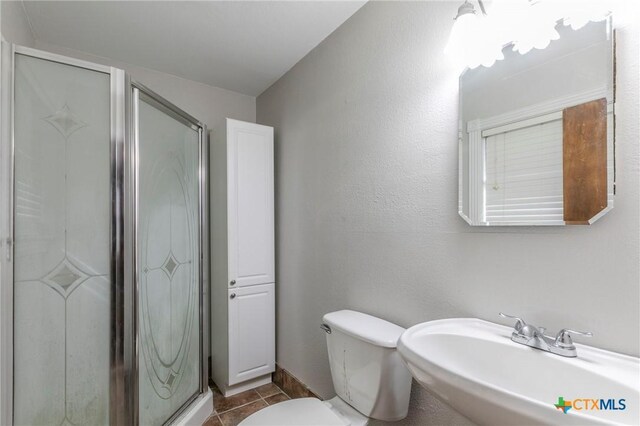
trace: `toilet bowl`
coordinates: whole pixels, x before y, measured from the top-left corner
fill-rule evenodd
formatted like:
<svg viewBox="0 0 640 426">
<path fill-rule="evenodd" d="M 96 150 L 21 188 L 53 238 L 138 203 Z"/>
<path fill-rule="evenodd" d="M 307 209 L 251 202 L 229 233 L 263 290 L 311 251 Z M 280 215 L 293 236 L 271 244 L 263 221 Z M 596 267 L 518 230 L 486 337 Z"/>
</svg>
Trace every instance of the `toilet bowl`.
<svg viewBox="0 0 640 426">
<path fill-rule="evenodd" d="M 363 313 L 347 310 L 343 310 L 326 314 L 323 319 L 323 329 L 327 332 L 326 337 L 331 373 L 336 397 L 327 401 L 321 401 L 315 398 L 306 398 L 284 401 L 265 408 L 251 415 L 241 422 L 240 426 L 365 426 L 370 418 L 386 421 L 398 421 L 407 416 L 412 378 L 396 349 L 397 342 L 404 329 L 387 321 Z"/>
<path fill-rule="evenodd" d="M 331 401 L 321 401 L 316 398 L 306 398 L 284 401 L 260 410 L 241 422 L 239 426 L 365 426 L 369 422 L 367 418 L 345 403 L 338 397 L 334 397 Z"/>
</svg>

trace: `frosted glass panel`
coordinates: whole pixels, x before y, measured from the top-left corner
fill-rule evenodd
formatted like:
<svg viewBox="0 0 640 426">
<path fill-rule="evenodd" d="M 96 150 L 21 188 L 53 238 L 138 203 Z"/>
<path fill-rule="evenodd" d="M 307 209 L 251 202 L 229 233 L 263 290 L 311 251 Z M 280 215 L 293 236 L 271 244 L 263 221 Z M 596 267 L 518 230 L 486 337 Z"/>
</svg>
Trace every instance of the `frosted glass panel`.
<svg viewBox="0 0 640 426">
<path fill-rule="evenodd" d="M 15 58 L 15 205 L 14 324 L 14 422 L 18 425 L 109 425 L 110 285 L 110 75 L 98 72 L 18 54 Z"/>
<path fill-rule="evenodd" d="M 139 375 L 139 420 L 142 425 L 162 424 L 195 395 L 199 393 L 200 380 L 199 299 L 199 223 L 198 219 L 199 133 L 142 99 L 139 103 L 138 238 L 138 273 Z"/>
</svg>

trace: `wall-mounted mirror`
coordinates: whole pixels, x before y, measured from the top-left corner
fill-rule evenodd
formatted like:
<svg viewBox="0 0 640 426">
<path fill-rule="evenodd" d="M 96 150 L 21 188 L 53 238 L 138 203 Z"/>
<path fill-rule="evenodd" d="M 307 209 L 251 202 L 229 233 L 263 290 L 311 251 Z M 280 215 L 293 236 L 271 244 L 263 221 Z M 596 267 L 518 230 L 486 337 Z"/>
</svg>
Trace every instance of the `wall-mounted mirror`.
<svg viewBox="0 0 640 426">
<path fill-rule="evenodd" d="M 556 28 L 561 37 L 542 50 L 533 50 L 523 55 L 506 46 L 503 51 L 505 58 L 489 68 L 481 67 L 466 70 L 460 77 L 459 190 L 459 214 L 472 226 L 590 224 L 612 209 L 614 192 L 614 48 L 611 22 L 609 18 L 600 22 L 591 22 L 576 31 L 560 22 Z"/>
</svg>

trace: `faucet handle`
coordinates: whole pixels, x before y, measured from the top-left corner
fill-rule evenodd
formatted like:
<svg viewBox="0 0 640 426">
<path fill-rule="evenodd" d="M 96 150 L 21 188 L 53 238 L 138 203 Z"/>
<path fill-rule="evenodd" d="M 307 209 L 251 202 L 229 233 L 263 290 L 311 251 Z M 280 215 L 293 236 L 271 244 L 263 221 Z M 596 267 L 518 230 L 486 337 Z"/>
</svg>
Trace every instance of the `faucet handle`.
<svg viewBox="0 0 640 426">
<path fill-rule="evenodd" d="M 572 340 L 571 335 L 577 335 L 590 337 L 594 335 L 590 332 L 583 332 L 571 330 L 567 328 L 560 330 L 556 336 L 555 341 L 555 345 L 562 348 L 568 348 L 575 347 Z"/>
<path fill-rule="evenodd" d="M 525 321 L 518 317 L 506 314 L 505 314 L 501 312 L 499 314 L 500 317 L 514 319 L 516 320 L 516 324 L 515 324 L 514 328 L 516 332 L 520 332 L 521 331 L 523 327 L 527 325 Z"/>
</svg>

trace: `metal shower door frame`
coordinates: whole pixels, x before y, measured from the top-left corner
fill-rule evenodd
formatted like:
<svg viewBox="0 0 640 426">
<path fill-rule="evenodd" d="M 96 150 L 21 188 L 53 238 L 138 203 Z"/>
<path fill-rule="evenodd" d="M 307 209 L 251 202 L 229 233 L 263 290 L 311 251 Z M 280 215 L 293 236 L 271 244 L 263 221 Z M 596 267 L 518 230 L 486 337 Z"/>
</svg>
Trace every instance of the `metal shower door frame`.
<svg viewBox="0 0 640 426">
<path fill-rule="evenodd" d="M 0 109 L 1 113 L 0 140 L 0 307 L 0 424 L 11 424 L 13 412 L 13 284 L 13 151 L 12 113 L 13 85 L 13 64 L 14 46 L 2 40 L 1 47 L 1 77 Z"/>
</svg>

